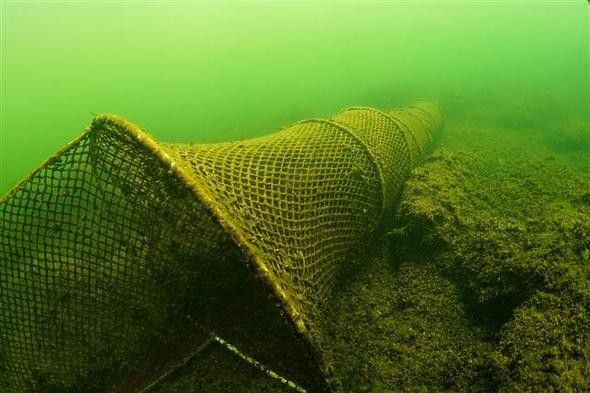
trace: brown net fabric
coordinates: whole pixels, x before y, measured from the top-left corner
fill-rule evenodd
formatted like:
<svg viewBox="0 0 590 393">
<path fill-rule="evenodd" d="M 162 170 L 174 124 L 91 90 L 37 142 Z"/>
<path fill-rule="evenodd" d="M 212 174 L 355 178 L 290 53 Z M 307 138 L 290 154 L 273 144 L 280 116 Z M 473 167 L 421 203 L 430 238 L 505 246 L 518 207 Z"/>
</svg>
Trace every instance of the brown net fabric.
<svg viewBox="0 0 590 393">
<path fill-rule="evenodd" d="M 410 156 L 409 145 L 401 127 L 393 118 L 381 112 L 371 108 L 350 108 L 334 116 L 334 120 L 354 130 L 355 134 L 362 140 L 378 166 L 381 176 L 381 185 L 384 197 L 384 209 L 390 208 L 401 188 L 402 183 L 410 169 Z"/>
<path fill-rule="evenodd" d="M 392 119 L 401 129 L 407 142 L 410 156 L 410 163 L 411 167 L 416 166 L 423 158 L 431 145 L 436 131 L 443 126 L 443 119 L 442 114 L 437 104 L 429 101 L 418 101 L 408 107 L 391 110 L 389 114 Z"/>
<path fill-rule="evenodd" d="M 371 108 L 353 108 L 339 113 L 330 120 L 311 120 L 297 123 L 268 136 L 237 142 L 214 144 L 162 144 L 121 118 L 107 115 L 96 118 L 85 133 L 65 147 L 0 200 L 0 379 L 6 392 L 76 392 L 133 391 L 149 384 L 180 360 L 196 352 L 214 333 L 279 375 L 311 391 L 330 390 L 330 363 L 322 348 L 318 322 L 339 268 L 377 227 L 385 209 L 393 203 L 405 177 L 443 121 L 437 106 L 425 101 L 387 115 Z"/>
</svg>

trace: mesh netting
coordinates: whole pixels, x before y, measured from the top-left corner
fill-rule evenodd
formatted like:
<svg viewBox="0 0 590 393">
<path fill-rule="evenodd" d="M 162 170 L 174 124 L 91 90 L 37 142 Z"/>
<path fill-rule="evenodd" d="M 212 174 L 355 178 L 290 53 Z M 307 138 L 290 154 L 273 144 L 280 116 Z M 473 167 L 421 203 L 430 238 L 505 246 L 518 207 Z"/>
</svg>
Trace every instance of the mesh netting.
<svg viewBox="0 0 590 393">
<path fill-rule="evenodd" d="M 214 334 L 283 377 L 313 391 L 330 390 L 330 362 L 322 347 L 322 337 L 318 322 L 339 268 L 378 226 L 383 213 L 395 200 L 403 181 L 442 122 L 437 106 L 425 102 L 387 114 L 368 108 L 353 108 L 335 115 L 332 120 L 311 120 L 297 123 L 268 136 L 238 142 L 203 145 L 159 143 L 125 120 L 109 115 L 97 117 L 85 133 L 64 148 L 1 199 L 0 212 L 0 379 L 6 392 L 66 391 L 70 392 L 129 391 L 146 386 L 182 359 L 199 350 Z"/>
</svg>

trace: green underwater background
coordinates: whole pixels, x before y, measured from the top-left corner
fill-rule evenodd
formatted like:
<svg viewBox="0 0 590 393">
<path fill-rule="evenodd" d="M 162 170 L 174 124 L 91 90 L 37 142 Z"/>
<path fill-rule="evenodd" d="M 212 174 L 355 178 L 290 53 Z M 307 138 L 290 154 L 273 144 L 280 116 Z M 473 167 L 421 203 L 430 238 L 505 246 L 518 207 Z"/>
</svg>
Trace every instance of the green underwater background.
<svg viewBox="0 0 590 393">
<path fill-rule="evenodd" d="M 454 104 L 468 107 L 473 101 L 495 96 L 506 107 L 543 111 L 527 114 L 543 124 L 557 116 L 567 119 L 588 116 L 588 6 L 585 1 L 465 2 L 212 2 L 2 1 L 2 144 L 0 192 L 5 192 L 51 154 L 80 133 L 96 113 L 116 113 L 138 123 L 160 140 L 176 142 L 224 141 L 269 133 L 296 120 L 328 115 L 346 106 L 363 105 L 385 109 L 406 104 L 412 96 L 439 99 L 447 115 L 453 117 Z M 532 108 L 542 103 L 553 112 Z"/>
<path fill-rule="evenodd" d="M 0 195 L 6 192 L 63 145 L 80 134 L 95 114 L 116 113 L 136 122 L 162 142 L 210 142 L 236 140 L 267 134 L 298 120 L 328 116 L 345 107 L 361 105 L 387 110 L 424 97 L 439 101 L 446 122 L 431 156 L 414 170 L 382 236 L 346 269 L 337 295 L 327 307 L 326 326 L 336 374 L 347 392 L 422 392 L 439 391 L 526 392 L 531 391 L 584 392 L 590 384 L 590 8 L 586 1 L 312 2 L 197 2 L 1 1 Z M 153 392 L 293 392 L 219 346 L 211 345 L 148 391 Z"/>
</svg>

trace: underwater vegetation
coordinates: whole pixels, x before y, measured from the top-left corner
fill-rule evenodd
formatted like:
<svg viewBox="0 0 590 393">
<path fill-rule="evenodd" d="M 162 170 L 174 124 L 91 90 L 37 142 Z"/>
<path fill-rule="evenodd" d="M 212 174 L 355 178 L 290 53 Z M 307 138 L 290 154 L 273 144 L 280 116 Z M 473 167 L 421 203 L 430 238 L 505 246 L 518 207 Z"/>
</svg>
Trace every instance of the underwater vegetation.
<svg viewBox="0 0 590 393">
<path fill-rule="evenodd" d="M 368 247 L 366 255 L 351 261 L 328 308 L 324 325 L 336 372 L 346 392 L 453 391 L 471 392 L 584 391 L 590 384 L 590 178 L 588 162 L 588 120 L 583 118 L 557 116 L 540 123 L 517 122 L 516 118 L 545 104 L 507 103 L 504 107 L 452 108 L 437 149 L 409 178 L 397 209 L 389 219 L 389 228 Z M 213 347 L 201 357 L 192 359 L 151 392 L 228 391 L 238 385 L 241 392 L 287 392 L 291 391 Z"/>
</svg>

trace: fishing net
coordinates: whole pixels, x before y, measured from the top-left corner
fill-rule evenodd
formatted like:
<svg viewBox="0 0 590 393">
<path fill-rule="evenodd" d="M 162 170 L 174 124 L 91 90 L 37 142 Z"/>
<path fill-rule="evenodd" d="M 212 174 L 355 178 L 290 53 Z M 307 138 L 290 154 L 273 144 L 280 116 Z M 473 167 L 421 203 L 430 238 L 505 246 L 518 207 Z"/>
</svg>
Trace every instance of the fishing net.
<svg viewBox="0 0 590 393">
<path fill-rule="evenodd" d="M 301 121 L 268 136 L 236 142 L 212 144 L 163 144 L 124 119 L 107 114 L 96 118 L 82 135 L 63 148 L 2 198 L 0 206 L 0 377 L 4 392 L 76 392 L 135 391 L 144 389 L 211 342 L 221 343 L 245 360 L 298 390 L 330 391 L 338 385 L 331 377 L 329 354 L 322 345 L 321 315 L 340 268 L 376 230 L 385 211 L 393 204 L 411 167 L 419 161 L 443 119 L 436 104 L 424 101 L 388 114 L 369 108 L 350 108 L 327 120 Z"/>
</svg>

